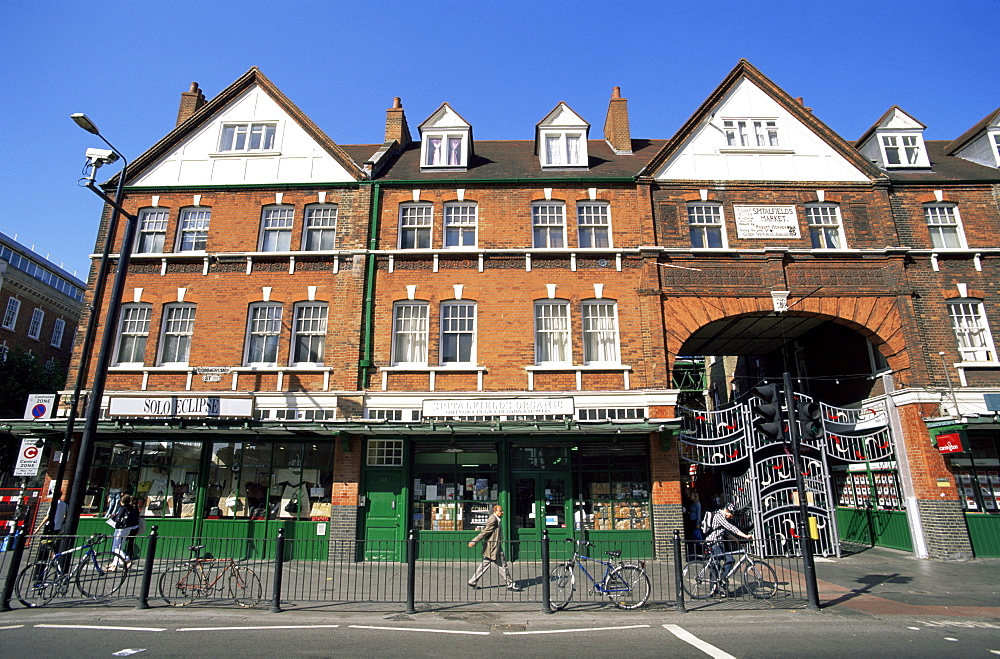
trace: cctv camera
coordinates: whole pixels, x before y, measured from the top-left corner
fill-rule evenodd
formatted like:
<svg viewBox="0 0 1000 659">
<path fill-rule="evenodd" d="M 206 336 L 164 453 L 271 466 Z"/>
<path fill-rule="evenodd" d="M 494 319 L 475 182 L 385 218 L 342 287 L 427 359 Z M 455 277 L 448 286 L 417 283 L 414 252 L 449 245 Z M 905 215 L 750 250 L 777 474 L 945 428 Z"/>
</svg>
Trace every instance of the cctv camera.
<svg viewBox="0 0 1000 659">
<path fill-rule="evenodd" d="M 91 148 L 86 150 L 86 156 L 89 163 L 98 166 L 98 167 L 104 164 L 111 164 L 118 160 L 118 155 L 112 150 Z"/>
</svg>

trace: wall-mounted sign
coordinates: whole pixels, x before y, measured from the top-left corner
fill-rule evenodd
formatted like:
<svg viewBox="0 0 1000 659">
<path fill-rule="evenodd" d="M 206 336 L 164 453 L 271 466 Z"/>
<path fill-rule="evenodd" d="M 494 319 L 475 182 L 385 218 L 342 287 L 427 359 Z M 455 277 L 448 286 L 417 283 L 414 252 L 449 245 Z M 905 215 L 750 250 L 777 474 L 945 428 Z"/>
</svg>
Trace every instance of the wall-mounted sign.
<svg viewBox="0 0 1000 659">
<path fill-rule="evenodd" d="M 196 367 L 196 373 L 201 376 L 203 382 L 221 382 L 223 376 L 231 373 L 233 367 Z"/>
<path fill-rule="evenodd" d="M 574 411 L 573 398 L 513 398 L 509 399 L 434 400 L 424 400 L 422 414 L 425 417 L 511 416 L 573 415 Z"/>
<path fill-rule="evenodd" d="M 13 476 L 18 477 L 33 477 L 37 475 L 41 463 L 43 452 L 44 440 L 37 438 L 26 438 L 22 440 L 19 452 L 14 466 Z"/>
<path fill-rule="evenodd" d="M 56 394 L 29 394 L 23 417 L 25 419 L 47 419 L 51 418 L 55 407 Z"/>
<path fill-rule="evenodd" d="M 963 453 L 967 451 L 964 440 L 963 434 L 957 431 L 956 432 L 944 433 L 936 436 L 938 451 L 943 454 Z"/>
<path fill-rule="evenodd" d="M 737 237 L 741 239 L 800 239 L 799 225 L 795 206 L 752 206 L 734 205 L 734 219 L 737 231 Z"/>
<path fill-rule="evenodd" d="M 108 413 L 112 416 L 147 417 L 251 417 L 253 413 L 253 403 L 251 398 L 226 398 L 214 396 L 171 396 L 167 397 L 129 397 L 111 398 Z"/>
</svg>

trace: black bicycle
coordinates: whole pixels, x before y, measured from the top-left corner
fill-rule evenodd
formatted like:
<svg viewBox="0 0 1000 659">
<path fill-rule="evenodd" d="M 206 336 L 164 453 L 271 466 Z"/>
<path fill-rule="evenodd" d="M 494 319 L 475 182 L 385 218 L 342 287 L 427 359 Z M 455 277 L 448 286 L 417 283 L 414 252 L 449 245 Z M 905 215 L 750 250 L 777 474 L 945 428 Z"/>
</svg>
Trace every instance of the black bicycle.
<svg viewBox="0 0 1000 659">
<path fill-rule="evenodd" d="M 682 570 L 684 592 L 693 599 L 706 599 L 714 595 L 724 597 L 734 592 L 732 588 L 738 574 L 747 593 L 758 599 L 768 599 L 777 593 L 777 578 L 774 569 L 760 558 L 750 554 L 746 547 L 738 550 L 690 558 Z M 726 558 L 732 558 L 732 565 L 726 570 Z"/>
<path fill-rule="evenodd" d="M 94 548 L 104 543 L 109 536 L 98 533 L 93 535 L 82 545 L 54 554 L 46 561 L 39 561 L 24 568 L 17 577 L 16 588 L 18 600 L 27 607 L 38 607 L 48 603 L 55 597 L 68 595 L 72 582 L 83 596 L 94 599 L 104 598 L 115 594 L 122 586 L 127 576 L 130 560 L 122 554 L 114 551 L 97 552 Z M 70 555 L 82 551 L 83 555 L 73 571 L 68 569 Z"/>
<path fill-rule="evenodd" d="M 575 544 L 573 557 L 555 567 L 550 571 L 550 605 L 556 610 L 563 610 L 572 598 L 575 587 L 575 569 L 577 565 L 593 585 L 593 591 L 610 598 L 618 608 L 629 610 L 637 609 L 647 603 L 651 590 L 651 583 L 642 563 L 625 563 L 620 560 L 622 550 L 613 550 L 604 552 L 612 559 L 618 559 L 616 563 L 586 556 L 580 553 L 580 547 L 595 546 L 592 542 L 567 538 L 566 541 Z M 599 582 L 584 566 L 585 560 L 603 565 L 605 569 L 603 577 Z"/>
</svg>

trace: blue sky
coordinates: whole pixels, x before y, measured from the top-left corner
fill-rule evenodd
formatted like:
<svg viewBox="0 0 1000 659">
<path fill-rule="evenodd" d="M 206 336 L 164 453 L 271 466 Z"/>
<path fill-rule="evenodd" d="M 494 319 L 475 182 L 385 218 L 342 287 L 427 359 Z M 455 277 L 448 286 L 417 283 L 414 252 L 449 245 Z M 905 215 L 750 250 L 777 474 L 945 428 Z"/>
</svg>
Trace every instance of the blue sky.
<svg viewBox="0 0 1000 659">
<path fill-rule="evenodd" d="M 1000 52 L 995 45 L 1000 8 L 998 0 L 866 0 L 597 2 L 593 1 L 428 1 L 198 0 L 69 3 L 45 0 L 16 4 L 7 0 L 7 18 L 0 39 L 0 77 L 5 88 L 0 139 L 3 154 L 0 227 L 85 279 L 101 210 L 100 199 L 77 185 L 87 148 L 102 145 L 68 119 L 73 112 L 85 112 L 126 156 L 133 160 L 174 126 L 180 93 L 197 80 L 209 99 L 255 64 L 338 144 L 376 143 L 382 139 L 385 113 L 395 95 L 401 97 L 412 129 L 446 100 L 474 126 L 476 139 L 531 139 L 534 125 L 561 100 L 567 103 L 600 131 L 613 85 L 628 99 L 633 137 L 669 138 L 743 57 L 793 96 L 802 96 L 818 117 L 845 138 L 854 140 L 895 103 L 927 125 L 927 139 L 953 139 L 1000 104 Z"/>
</svg>

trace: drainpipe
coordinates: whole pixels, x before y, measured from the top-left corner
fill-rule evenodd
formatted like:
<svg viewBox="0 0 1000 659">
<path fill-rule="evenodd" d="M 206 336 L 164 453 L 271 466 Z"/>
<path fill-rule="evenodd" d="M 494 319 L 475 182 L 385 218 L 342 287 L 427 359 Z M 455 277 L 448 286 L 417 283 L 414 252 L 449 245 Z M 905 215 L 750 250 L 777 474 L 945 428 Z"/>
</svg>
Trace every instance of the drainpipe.
<svg viewBox="0 0 1000 659">
<path fill-rule="evenodd" d="M 371 370 L 373 366 L 374 319 L 376 266 L 375 252 L 378 247 L 380 207 L 381 201 L 381 182 L 374 182 L 371 188 L 372 199 L 371 204 L 368 246 L 365 267 L 365 280 L 361 335 L 362 346 L 359 362 L 358 386 L 360 390 L 365 390 L 369 384 Z"/>
</svg>

